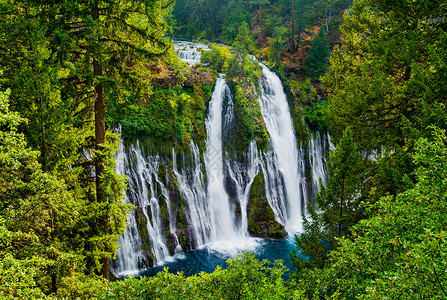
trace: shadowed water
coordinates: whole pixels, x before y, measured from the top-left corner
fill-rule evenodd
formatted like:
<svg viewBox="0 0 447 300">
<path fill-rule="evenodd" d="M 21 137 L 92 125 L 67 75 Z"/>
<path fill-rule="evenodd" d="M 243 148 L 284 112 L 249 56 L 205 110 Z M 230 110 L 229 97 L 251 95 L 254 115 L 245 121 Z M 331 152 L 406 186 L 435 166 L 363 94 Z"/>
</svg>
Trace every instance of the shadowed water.
<svg viewBox="0 0 447 300">
<path fill-rule="evenodd" d="M 211 245 L 210 245 L 176 255 L 169 260 L 160 265 L 141 271 L 134 275 L 148 277 L 155 276 L 158 272 L 163 271 L 164 267 L 168 267 L 169 272 L 174 273 L 183 272 L 184 276 L 189 276 L 197 274 L 203 271 L 209 273 L 213 272 L 217 266 L 226 267 L 227 265 L 226 261 L 237 256 L 242 254 L 243 250 L 227 251 L 222 252 L 217 250 Z M 292 269 L 289 253 L 293 248 L 293 239 L 285 239 L 281 240 L 269 239 L 253 239 L 254 242 L 253 247 L 246 250 L 255 254 L 257 259 L 267 259 L 271 261 L 278 260 L 283 260 L 283 264 L 290 270 Z"/>
</svg>

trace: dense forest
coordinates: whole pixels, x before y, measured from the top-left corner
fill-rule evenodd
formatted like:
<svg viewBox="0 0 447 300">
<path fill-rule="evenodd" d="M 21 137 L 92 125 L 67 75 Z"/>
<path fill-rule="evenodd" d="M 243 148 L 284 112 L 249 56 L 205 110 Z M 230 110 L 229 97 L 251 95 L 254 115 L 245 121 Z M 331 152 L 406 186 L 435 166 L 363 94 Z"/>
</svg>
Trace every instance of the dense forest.
<svg viewBox="0 0 447 300">
<path fill-rule="evenodd" d="M 92 1 L 2 0 L 0 8 L 0 299 L 405 299 L 446 299 L 447 295 L 447 96 L 447 4 L 441 0 L 256 0 L 160 0 Z M 285 87 L 298 145 L 304 145 L 313 131 L 329 132 L 334 146 L 327 157 L 328 178 L 307 206 L 302 232 L 295 235 L 295 250 L 290 253 L 293 269 L 288 271 L 281 261 L 261 261 L 249 252 L 228 261 L 228 267 L 189 276 L 162 271 L 155 276 L 117 280 L 109 270 L 117 253 L 119 236 L 125 232 L 128 214 L 135 213 L 141 237 L 149 234 L 142 224 L 143 210 L 124 201 L 129 179 L 116 172 L 116 152 L 123 139 L 126 144 L 143 135 L 149 139 L 148 151 L 165 157 L 157 174 L 171 190 L 177 215 L 179 244 L 185 251 L 197 246 L 188 233 L 185 204 L 174 176 L 173 148 L 190 156 L 191 142 L 202 150 L 207 146 L 205 122 L 215 82 L 222 72 L 233 95 L 236 125 L 225 137 L 225 155 L 241 162 L 254 140 L 260 152 L 272 147 L 257 100 L 263 75 L 259 60 L 277 73 Z M 247 228 L 252 236 L 282 238 L 286 231 L 265 206 L 262 175 L 252 181 Z M 211 49 L 202 53 L 202 63 L 191 67 L 177 57 L 171 37 L 201 41 Z M 143 267 L 153 266 L 149 239 L 142 240 L 142 249 L 147 252 Z M 173 235 L 168 232 L 168 251 L 173 253 L 175 246 Z M 160 208 L 166 224 L 168 207 Z"/>
</svg>

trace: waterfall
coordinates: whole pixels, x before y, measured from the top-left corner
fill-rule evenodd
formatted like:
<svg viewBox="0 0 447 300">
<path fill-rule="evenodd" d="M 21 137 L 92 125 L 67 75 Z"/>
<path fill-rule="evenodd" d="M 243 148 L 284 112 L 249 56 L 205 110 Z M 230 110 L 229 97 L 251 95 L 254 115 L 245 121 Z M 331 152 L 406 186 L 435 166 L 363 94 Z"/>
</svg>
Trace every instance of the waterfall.
<svg viewBox="0 0 447 300">
<path fill-rule="evenodd" d="M 208 198 L 210 206 L 209 216 L 209 220 L 212 225 L 212 229 L 209 241 L 224 240 L 230 240 L 241 233 L 235 227 L 234 221 L 230 208 L 228 196 L 225 190 L 224 185 L 223 153 L 222 138 L 222 106 L 225 93 L 229 93 L 229 88 L 223 78 L 218 78 L 214 90 L 212 98 L 209 105 L 209 113 L 206 122 L 207 139 L 206 144 L 205 165 L 207 173 L 207 179 L 208 183 L 207 190 Z"/>
<path fill-rule="evenodd" d="M 307 150 L 297 144 L 287 100 L 280 79 L 262 64 L 263 72 L 261 94 L 259 101 L 266 128 L 270 136 L 271 145 L 266 152 L 258 151 L 255 139 L 251 142 L 246 152 L 242 154 L 242 162 L 231 159 L 231 153 L 224 153 L 224 149 L 230 151 L 228 141 L 236 129 L 235 109 L 230 90 L 222 76 L 217 79 L 208 108 L 208 116 L 205 121 L 206 137 L 206 149 L 200 149 L 191 139 L 188 151 L 177 152 L 173 147 L 171 157 L 143 154 L 144 140 L 129 143 L 126 149 L 121 143 L 117 157 L 116 172 L 128 176 L 129 189 L 125 201 L 136 205 L 137 211 L 128 215 L 128 227 L 119 240 L 121 246 L 118 250 L 117 259 L 112 262 L 113 271 L 117 274 L 133 273 L 152 264 L 161 264 L 170 258 L 172 254 L 199 247 L 234 254 L 242 249 L 247 250 L 258 246 L 258 242 L 249 235 L 248 230 L 250 191 L 256 176 L 263 171 L 266 197 L 277 221 L 284 226 L 290 236 L 301 229 L 301 212 L 305 212 L 305 203 L 314 196 L 318 188 L 318 177 L 326 183 L 326 148 L 332 148 L 328 134 L 310 134 Z M 205 45 L 176 42 L 175 47 L 180 58 L 191 65 L 199 61 L 201 52 L 195 48 L 210 49 Z M 306 167 L 310 178 L 306 179 Z M 148 255 L 153 260 L 148 263 Z"/>
<path fill-rule="evenodd" d="M 117 259 L 112 264 L 115 273 L 123 274 L 125 272 L 131 273 L 138 270 L 138 262 L 142 260 L 143 257 L 141 251 L 141 240 L 138 231 L 134 214 L 129 214 L 127 219 L 128 227 L 125 231 L 124 234 L 119 237 L 119 243 L 121 246 L 117 251 Z M 126 174 L 126 155 L 124 151 L 124 146 L 121 142 L 117 155 L 115 168 L 118 174 Z M 128 196 L 124 200 L 125 203 L 130 203 Z"/>
<path fill-rule="evenodd" d="M 179 58 L 183 61 L 187 63 L 191 66 L 195 65 L 195 64 L 200 62 L 201 56 L 201 51 L 207 51 L 211 49 L 207 45 L 198 43 L 192 43 L 180 41 L 174 43 L 174 46 Z"/>
<path fill-rule="evenodd" d="M 159 199 L 161 195 L 157 195 L 157 184 L 163 187 L 163 185 L 158 179 L 159 156 L 149 156 L 146 160 L 141 153 L 141 147 L 139 147 L 139 142 L 137 142 L 136 147 L 132 149 L 135 162 L 131 171 L 133 180 L 128 182 L 132 188 L 133 193 L 136 194 L 136 203 L 141 209 L 144 216 L 147 221 L 146 226 L 149 234 L 149 238 L 152 245 L 152 251 L 155 263 L 160 263 L 165 257 L 169 256 L 169 251 L 166 245 L 166 241 L 161 229 L 162 216 L 161 216 Z"/>
<path fill-rule="evenodd" d="M 281 172 L 278 168 L 278 160 L 275 151 L 271 150 L 264 154 L 262 158 L 261 168 L 264 175 L 266 194 L 269 204 L 273 211 L 276 219 L 279 223 L 285 226 L 286 224 L 287 211 L 286 206 L 286 200 L 283 176 Z"/>
<path fill-rule="evenodd" d="M 263 86 L 259 100 L 263 117 L 266 124 L 267 131 L 269 132 L 273 148 L 276 155 L 268 155 L 267 158 L 276 158 L 278 168 L 282 175 L 285 191 L 285 204 L 279 198 L 268 200 L 274 204 L 276 202 L 284 211 L 282 216 L 284 224 L 288 233 L 291 234 L 300 230 L 301 222 L 301 214 L 304 196 L 303 189 L 303 184 L 305 180 L 303 158 L 299 153 L 297 147 L 297 143 L 287 100 L 280 79 L 264 65 L 262 65 L 264 78 L 262 85 Z"/>
<path fill-rule="evenodd" d="M 172 150 L 173 162 L 173 169 L 179 184 L 179 189 L 187 204 L 189 209 L 187 214 L 188 222 L 192 227 L 196 245 L 202 245 L 207 242 L 212 229 L 211 225 L 208 221 L 209 214 L 207 197 L 206 192 L 206 187 L 202 170 L 202 165 L 200 159 L 200 154 L 199 149 L 191 140 L 190 144 L 190 148 L 192 155 L 192 172 L 188 172 L 185 166 L 180 172 L 177 168 L 177 163 L 174 149 Z"/>
<path fill-rule="evenodd" d="M 254 180 L 259 171 L 260 159 L 257 148 L 256 142 L 254 139 L 250 144 L 248 153 L 246 153 L 245 158 L 246 163 L 235 162 L 228 159 L 225 161 L 227 173 L 231 181 L 233 182 L 237 200 L 238 201 L 241 215 L 240 220 L 240 230 L 241 234 L 247 237 L 248 235 L 248 224 L 247 207 L 249 199 L 250 190 Z"/>
<path fill-rule="evenodd" d="M 325 185 L 327 181 L 326 160 L 326 135 L 322 135 L 318 132 L 314 133 L 309 140 L 308 158 L 311 165 L 312 184 L 313 190 L 313 196 L 319 191 L 319 180 L 321 179 L 323 184 Z"/>
</svg>

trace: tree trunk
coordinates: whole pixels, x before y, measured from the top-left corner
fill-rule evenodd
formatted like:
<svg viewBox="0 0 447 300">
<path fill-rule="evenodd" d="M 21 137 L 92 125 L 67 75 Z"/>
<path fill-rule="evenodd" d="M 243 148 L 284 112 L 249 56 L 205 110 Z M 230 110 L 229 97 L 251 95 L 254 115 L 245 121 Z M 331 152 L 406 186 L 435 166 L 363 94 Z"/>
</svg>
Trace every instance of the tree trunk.
<svg viewBox="0 0 447 300">
<path fill-rule="evenodd" d="M 105 107 L 103 89 L 102 83 L 96 83 L 94 87 L 95 107 L 95 146 L 98 151 L 101 145 L 105 143 Z M 104 165 L 102 161 L 98 160 L 96 162 L 96 183 L 97 201 L 100 203 L 103 199 L 102 191 L 100 187 L 101 181 L 101 177 L 104 171 Z M 93 63 L 94 73 L 95 77 L 102 75 L 102 68 L 99 62 L 94 58 Z"/>
<path fill-rule="evenodd" d="M 261 0 L 259 0 L 259 26 L 261 26 L 261 19 L 262 15 L 261 8 Z"/>
<path fill-rule="evenodd" d="M 99 82 L 94 84 L 95 116 L 95 144 L 96 150 L 100 149 L 101 145 L 105 143 L 105 106 L 103 88 L 102 83 Z M 99 203 L 103 201 L 103 193 L 101 187 L 101 178 L 104 172 L 104 165 L 103 161 L 96 159 L 96 199 Z M 103 264 L 101 272 L 104 278 L 109 280 L 110 274 L 109 257 L 105 257 L 101 259 Z M 96 78 L 103 75 L 102 68 L 98 58 L 94 58 L 93 63 L 94 75 Z M 99 20 L 99 13 L 98 4 L 95 2 L 92 12 L 92 16 L 93 20 Z M 103 222 L 102 226 L 107 232 L 108 228 L 108 220 L 107 216 Z"/>
<path fill-rule="evenodd" d="M 342 221 L 343 206 L 344 192 L 345 186 L 344 188 L 345 178 L 343 178 L 342 181 L 342 190 L 340 202 L 339 220 L 339 228 L 338 235 L 339 239 L 341 237 Z"/>
<path fill-rule="evenodd" d="M 301 33 L 301 21 L 299 24 L 298 31 L 297 35 L 298 41 L 296 44 L 296 46 L 295 50 L 298 50 L 300 43 L 301 39 L 300 41 L 301 37 L 300 38 Z"/>
<path fill-rule="evenodd" d="M 329 30 L 329 24 L 331 20 L 332 16 L 332 12 L 330 9 L 329 14 L 326 19 L 326 31 L 328 34 Z"/>
<path fill-rule="evenodd" d="M 291 6 L 292 22 L 292 49 L 295 50 L 295 38 L 294 40 L 295 34 L 295 26 L 294 9 L 294 0 L 291 0 Z"/>
</svg>

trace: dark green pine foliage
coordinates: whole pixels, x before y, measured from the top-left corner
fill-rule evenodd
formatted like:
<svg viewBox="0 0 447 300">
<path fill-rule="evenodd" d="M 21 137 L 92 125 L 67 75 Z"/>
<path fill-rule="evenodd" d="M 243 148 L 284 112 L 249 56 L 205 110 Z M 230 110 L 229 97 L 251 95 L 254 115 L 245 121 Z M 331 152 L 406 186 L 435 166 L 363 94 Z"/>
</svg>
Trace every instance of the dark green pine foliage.
<svg viewBox="0 0 447 300">
<path fill-rule="evenodd" d="M 0 2 L 0 14 L 1 66 L 5 71 L 6 80 L 1 83 L 12 90 L 12 106 L 31 122 L 22 126 L 33 148 L 40 150 L 43 167 L 60 178 L 64 178 L 72 195 L 82 206 L 80 221 L 70 235 L 79 242 L 78 247 L 83 247 L 88 270 L 98 272 L 102 268 L 103 276 L 108 277 L 109 270 L 108 265 L 110 256 L 116 253 L 118 234 L 126 228 L 126 207 L 121 204 L 124 188 L 123 178 L 114 171 L 113 156 L 117 148 L 118 137 L 105 130 L 105 111 L 108 97 L 112 95 L 119 99 L 126 99 L 125 95 L 150 93 L 150 75 L 146 66 L 148 62 L 164 54 L 170 47 L 169 40 L 163 36 L 167 28 L 164 17 L 172 4 L 168 1 L 23 1 Z M 94 165 L 96 178 L 89 177 L 89 170 Z"/>
<path fill-rule="evenodd" d="M 365 217 L 364 208 L 361 207 L 361 203 L 364 199 L 361 192 L 365 182 L 367 161 L 361 154 L 353 140 L 352 132 L 348 129 L 344 132 L 343 137 L 337 145 L 337 147 L 330 155 L 328 162 L 328 182 L 326 187 L 320 182 L 321 189 L 315 197 L 316 208 L 312 207 L 309 202 L 308 207 L 310 218 L 303 215 L 303 233 L 295 237 L 296 248 L 300 251 L 294 251 L 291 256 L 293 263 L 298 269 L 305 267 L 314 267 L 323 268 L 327 262 L 329 255 L 329 251 L 335 249 L 338 243 L 336 239 L 349 234 L 352 226 Z M 306 256 L 306 259 L 302 259 L 300 255 Z"/>
<path fill-rule="evenodd" d="M 318 34 L 315 38 L 307 56 L 306 61 L 305 70 L 307 75 L 314 80 L 318 80 L 320 76 L 324 75 L 327 71 L 329 66 L 329 58 L 330 54 L 329 45 L 327 41 L 325 32 L 323 28 L 320 28 Z"/>
<path fill-rule="evenodd" d="M 373 217 L 362 221 L 353 227 L 350 238 L 340 238 L 338 248 L 331 253 L 331 263 L 324 269 L 309 269 L 302 271 L 295 286 L 305 289 L 308 297 L 316 293 L 327 295 L 339 290 L 342 299 L 447 299 L 447 275 L 445 271 L 447 247 L 447 214 L 445 210 L 447 193 L 447 143 L 445 130 L 431 128 L 427 130 L 432 133 L 432 137 L 420 139 L 417 143 L 414 159 L 416 180 L 415 186 L 397 195 L 384 197 L 369 208 L 375 212 Z"/>
<path fill-rule="evenodd" d="M 42 170 L 42 165 L 38 162 L 39 152 L 33 150 L 28 146 L 24 135 L 18 132 L 19 127 L 25 122 L 18 114 L 9 110 L 8 93 L 0 92 L 0 250 L 0 298 L 5 299 L 15 298 L 20 299 L 41 299 L 45 297 L 44 293 L 56 292 L 58 281 L 63 280 L 71 276 L 75 269 L 82 271 L 85 267 L 83 261 L 85 253 L 79 247 L 80 240 L 76 237 L 78 223 L 82 221 L 82 215 L 83 203 L 75 199 L 63 180 L 59 179 L 54 175 Z"/>
</svg>

